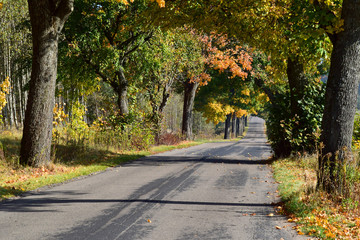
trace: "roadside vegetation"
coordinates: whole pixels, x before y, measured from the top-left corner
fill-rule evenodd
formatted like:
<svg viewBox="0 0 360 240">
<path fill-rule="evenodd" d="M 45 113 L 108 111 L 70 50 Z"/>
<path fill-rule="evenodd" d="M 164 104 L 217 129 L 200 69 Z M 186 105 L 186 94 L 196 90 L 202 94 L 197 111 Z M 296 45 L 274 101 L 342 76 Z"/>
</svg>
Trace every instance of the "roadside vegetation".
<svg viewBox="0 0 360 240">
<path fill-rule="evenodd" d="M 288 221 L 293 222 L 297 224 L 296 229 L 299 235 L 305 234 L 322 239 L 345 239 L 349 240 L 356 239 L 360 239 L 360 180 L 359 153 L 357 150 L 355 153 L 356 158 L 356 162 L 352 167 L 347 169 L 348 172 L 346 182 L 342 183 L 347 194 L 329 194 L 324 191 L 316 190 L 318 166 L 318 161 L 316 156 L 295 156 L 291 158 L 280 159 L 275 161 L 272 165 L 274 172 L 274 176 L 279 185 L 279 193 L 283 201 L 284 206 L 281 209 L 280 213 L 289 215 Z"/>
</svg>

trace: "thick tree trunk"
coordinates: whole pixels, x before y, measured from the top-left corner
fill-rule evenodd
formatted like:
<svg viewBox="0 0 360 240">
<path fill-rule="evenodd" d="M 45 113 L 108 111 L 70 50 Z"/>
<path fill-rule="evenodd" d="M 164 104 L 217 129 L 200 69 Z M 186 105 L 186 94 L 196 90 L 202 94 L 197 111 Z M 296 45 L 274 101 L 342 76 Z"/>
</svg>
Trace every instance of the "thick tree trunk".
<svg viewBox="0 0 360 240">
<path fill-rule="evenodd" d="M 224 139 L 230 139 L 230 129 L 232 114 L 228 114 L 226 117 L 225 124 L 224 135 Z"/>
<path fill-rule="evenodd" d="M 30 164 L 34 166 L 38 166 L 47 165 L 50 161 L 50 154 L 52 134 L 52 128 L 53 112 L 55 97 L 55 89 L 57 69 L 58 38 L 66 20 L 73 10 L 73 0 L 28 0 L 29 10 L 32 29 L 33 51 L 32 68 L 29 95 L 25 116 L 23 136 L 21 144 L 20 162 L 23 164 Z"/>
<path fill-rule="evenodd" d="M 334 192 L 343 193 L 343 189 L 341 184 L 343 177 L 341 171 L 343 164 L 346 164 L 352 158 L 351 153 L 351 145 L 353 130 L 353 126 L 357 100 L 357 93 L 360 75 L 360 1 L 356 0 L 343 0 L 342 17 L 344 20 L 344 30 L 337 34 L 330 36 L 333 43 L 333 50 L 331 58 L 331 62 L 330 71 L 327 84 L 325 100 L 325 105 L 322 124 L 322 129 L 321 142 L 325 145 L 319 158 L 319 174 L 318 185 L 328 192 Z"/>
<path fill-rule="evenodd" d="M 190 80 L 187 80 L 184 84 L 184 98 L 182 126 L 182 134 L 186 140 L 191 140 L 192 138 L 192 112 L 193 110 L 195 97 L 197 88 L 198 88 L 199 84 L 198 82 L 190 82 Z"/>
</svg>

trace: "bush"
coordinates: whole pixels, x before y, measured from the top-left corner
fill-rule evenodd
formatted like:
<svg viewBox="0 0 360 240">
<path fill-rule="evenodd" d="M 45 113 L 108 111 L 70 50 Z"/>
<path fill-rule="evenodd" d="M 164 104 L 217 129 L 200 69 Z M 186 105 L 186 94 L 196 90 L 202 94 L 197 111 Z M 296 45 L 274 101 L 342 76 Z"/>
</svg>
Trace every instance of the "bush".
<svg viewBox="0 0 360 240">
<path fill-rule="evenodd" d="M 289 91 L 282 93 L 277 96 L 277 106 L 271 105 L 267 108 L 269 112 L 266 123 L 268 137 L 274 152 L 276 156 L 288 156 L 292 153 L 299 152 L 303 152 L 312 153 L 317 150 L 318 143 L 320 135 L 320 129 L 324 105 L 325 89 L 325 85 L 318 81 L 314 81 L 306 87 L 303 98 L 300 102 L 301 112 L 301 116 L 292 116 L 291 112 Z"/>
<path fill-rule="evenodd" d="M 177 133 L 164 133 L 159 136 L 159 145 L 174 145 L 179 144 L 182 140 L 181 134 Z"/>
<path fill-rule="evenodd" d="M 94 123 L 89 127 L 84 121 L 74 122 L 74 121 L 63 126 L 58 126 L 54 131 L 55 135 L 54 140 L 54 144 L 59 144 L 79 146 L 90 147 L 109 150 L 110 148 L 117 151 L 136 150 L 147 150 L 154 142 L 154 136 L 151 131 L 147 126 L 143 126 L 142 122 L 138 121 L 133 121 L 130 123 L 125 122 L 131 120 L 125 119 L 127 121 L 121 121 L 121 119 L 116 120 L 113 116 L 111 119 L 94 121 Z"/>
<path fill-rule="evenodd" d="M 360 115 L 358 112 L 355 117 L 354 124 L 353 134 L 352 139 L 352 144 L 356 149 L 360 149 Z"/>
</svg>

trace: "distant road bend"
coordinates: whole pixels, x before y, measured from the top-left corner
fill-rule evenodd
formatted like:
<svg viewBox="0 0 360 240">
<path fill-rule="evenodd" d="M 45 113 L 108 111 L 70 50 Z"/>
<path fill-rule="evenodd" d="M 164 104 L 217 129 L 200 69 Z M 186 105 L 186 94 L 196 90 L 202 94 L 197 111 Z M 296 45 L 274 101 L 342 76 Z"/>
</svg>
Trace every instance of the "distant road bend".
<svg viewBox="0 0 360 240">
<path fill-rule="evenodd" d="M 276 187 L 267 160 L 271 155 L 264 131 L 264 120 L 253 116 L 250 121 L 247 136 L 238 142 L 229 142 L 209 143 L 184 149 L 172 151 L 147 157 L 88 177 L 78 179 L 58 186 L 41 189 L 21 198 L 0 203 L 0 239 L 12 240 L 28 239 L 84 239 L 91 240 L 108 239 L 131 240 L 135 239 L 158 240 L 225 239 L 260 239 L 264 240 L 283 239 L 308 239 L 303 236 L 298 236 L 284 216 L 275 215 L 273 203 L 278 202 Z M 280 225 L 281 229 L 275 227 Z"/>
</svg>

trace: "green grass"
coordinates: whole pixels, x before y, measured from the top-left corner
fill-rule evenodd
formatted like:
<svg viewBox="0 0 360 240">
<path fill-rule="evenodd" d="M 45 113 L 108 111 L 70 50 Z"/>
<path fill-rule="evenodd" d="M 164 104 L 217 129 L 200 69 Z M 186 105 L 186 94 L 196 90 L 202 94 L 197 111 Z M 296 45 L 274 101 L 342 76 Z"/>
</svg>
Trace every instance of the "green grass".
<svg viewBox="0 0 360 240">
<path fill-rule="evenodd" d="M 305 233 L 320 239 L 360 239 L 360 221 L 359 210 L 352 200 L 350 204 L 340 197 L 336 196 L 332 196 L 320 191 L 315 190 L 316 182 L 316 165 L 317 159 L 314 157 L 306 158 L 282 159 L 274 161 L 272 165 L 274 172 L 274 176 L 279 185 L 278 190 L 284 204 L 285 213 L 290 216 L 289 220 L 298 224 L 297 229 L 300 234 Z"/>
</svg>

